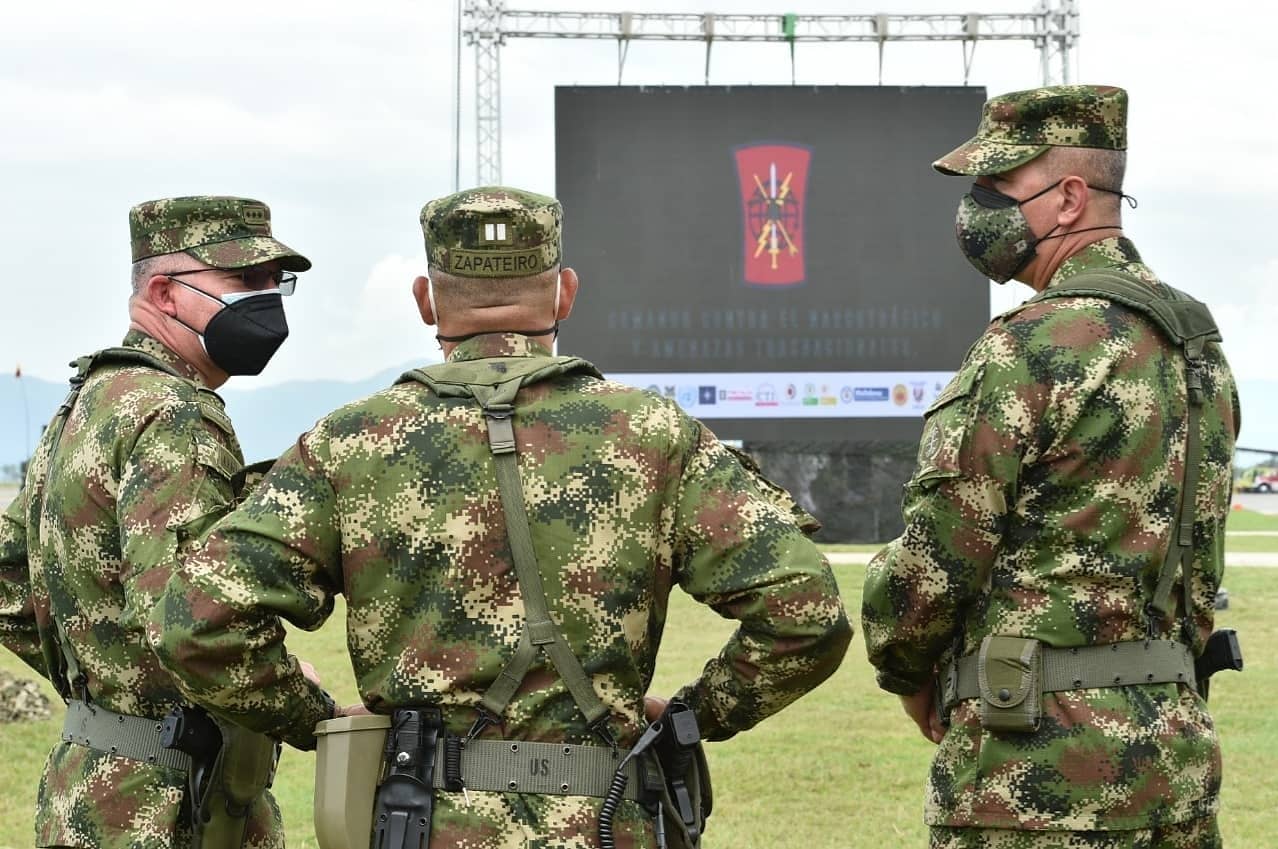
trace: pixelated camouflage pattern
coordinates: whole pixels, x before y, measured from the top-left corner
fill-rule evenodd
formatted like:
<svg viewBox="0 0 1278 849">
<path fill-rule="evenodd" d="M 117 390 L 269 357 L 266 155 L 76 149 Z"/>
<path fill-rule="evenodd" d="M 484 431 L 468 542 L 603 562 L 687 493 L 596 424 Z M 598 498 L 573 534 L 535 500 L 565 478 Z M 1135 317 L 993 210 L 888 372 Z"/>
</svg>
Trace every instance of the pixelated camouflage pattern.
<svg viewBox="0 0 1278 849">
<path fill-rule="evenodd" d="M 1094 831 L 1060 832 L 994 829 L 932 827 L 928 849 L 1220 849 L 1223 845 L 1215 817 L 1210 816 L 1150 829 L 1136 829 L 1117 831 Z"/>
<path fill-rule="evenodd" d="M 942 174 L 977 176 L 1003 173 L 1031 161 L 1052 146 L 1067 146 L 1122 150 L 1127 148 L 1126 123 L 1128 96 L 1124 89 L 1112 86 L 1064 85 L 1008 93 L 988 100 L 983 107 L 982 117 L 975 136 L 932 164 Z"/>
<path fill-rule="evenodd" d="M 926 414 L 918 461 L 904 499 L 905 532 L 874 557 L 867 571 L 862 614 L 868 653 L 884 690 L 916 693 L 953 654 L 970 655 L 987 634 L 1029 636 L 1057 648 L 1145 639 L 1144 603 L 1152 597 L 1177 508 L 1186 452 L 1187 412 L 1184 357 L 1144 316 L 1103 298 L 1048 299 L 998 316 L 971 350 L 957 375 Z M 1046 694 L 1042 726 L 1031 734 L 992 734 L 980 729 L 978 700 L 960 702 L 932 764 L 925 816 L 931 825 L 1080 830 L 1145 828 L 1214 814 L 1221 777 L 1219 743 L 1204 701 L 1188 687 L 1171 683 Z M 1198 653 L 1213 624 L 1213 599 L 1223 571 L 1224 528 L 1231 494 L 1231 461 L 1239 417 L 1235 384 L 1219 345 L 1210 344 L 1205 355 L 1204 380 L 1208 398 L 1201 421 L 1202 458 L 1193 537 L 1191 642 Z M 1057 287 L 1085 270 L 1113 268 L 1161 286 L 1124 237 L 1091 243 L 1063 264 L 1048 285 Z M 1178 623 L 1156 623 L 1154 637 L 1184 639 Z M 1177 617 L 1183 622 L 1185 605 L 1176 581 Z"/>
<path fill-rule="evenodd" d="M 555 268 L 561 261 L 562 206 L 553 198 L 509 187 L 490 186 L 470 189 L 428 202 L 422 209 L 420 217 L 430 266 L 460 277 L 524 277 Z M 505 224 L 506 239 L 502 240 L 489 239 L 485 225 Z"/>
<path fill-rule="evenodd" d="M 230 269 L 277 261 L 284 270 L 307 271 L 312 266 L 308 259 L 272 237 L 269 208 L 262 202 L 246 198 L 215 196 L 193 196 L 148 201 L 132 207 L 129 213 L 132 262 L 154 256 L 179 252 L 185 252 L 212 267 Z"/>
<path fill-rule="evenodd" d="M 511 554 L 483 415 L 473 399 L 437 397 L 422 384 L 407 381 L 335 411 L 301 437 L 241 508 L 220 523 L 175 575 L 154 613 L 150 634 L 164 663 L 181 676 L 192 698 L 235 721 L 307 746 L 322 704 L 286 658 L 276 614 L 308 630 L 325 622 L 339 593 L 347 600 L 347 644 L 363 703 L 377 713 L 425 702 L 440 704 L 450 733 L 465 734 L 477 716 L 476 706 L 518 645 L 526 614 Z M 738 632 L 678 696 L 691 705 L 708 740 L 722 740 L 749 728 L 819 684 L 837 668 L 851 634 L 827 561 L 796 524 L 793 501 L 766 488 L 706 429 L 666 399 L 578 372 L 524 386 L 516 400 L 515 431 L 524 498 L 550 611 L 611 715 L 611 728 L 625 747 L 634 743 L 644 726 L 643 710 L 674 584 L 740 625 Z M 595 847 L 599 798 L 470 793 L 469 807 L 461 794 L 438 794 L 434 848 L 459 846 Z M 541 657 L 488 737 L 598 745 L 554 668 Z M 449 361 L 484 361 L 498 380 L 512 357 L 549 357 L 549 350 L 519 334 L 484 334 L 457 345 Z M 653 846 L 646 816 L 627 804 L 622 815 L 635 834 L 618 845 Z"/>
<path fill-rule="evenodd" d="M 9 671 L 0 669 L 0 724 L 47 719 L 51 716 L 49 701 L 36 682 L 18 677 Z"/>
<path fill-rule="evenodd" d="M 117 712 L 160 719 L 183 698 L 149 649 L 144 632 L 147 615 L 180 552 L 234 503 L 233 478 L 243 465 L 241 452 L 219 397 L 202 386 L 195 370 L 155 340 L 134 330 L 122 344 L 160 360 L 184 378 L 134 362 L 103 361 L 90 372 L 67 422 L 60 447 L 53 455 L 53 427 L 47 429 L 33 456 L 24 486 L 0 523 L 0 641 L 66 692 L 66 680 L 54 622 L 64 629 L 86 677 L 90 701 Z M 186 774 L 60 741 L 49 756 L 38 794 L 35 845 L 89 847 L 174 847 L 190 845 L 179 816 Z M 267 796 L 256 807 L 251 826 L 257 846 L 283 846 L 283 836 L 274 802 Z"/>
<path fill-rule="evenodd" d="M 956 214 L 956 236 L 962 254 L 979 272 L 998 283 L 1005 283 L 1026 264 L 1031 253 L 1030 239 L 1034 236 L 1019 205 L 995 209 L 982 206 L 968 193 L 961 198 Z"/>
</svg>

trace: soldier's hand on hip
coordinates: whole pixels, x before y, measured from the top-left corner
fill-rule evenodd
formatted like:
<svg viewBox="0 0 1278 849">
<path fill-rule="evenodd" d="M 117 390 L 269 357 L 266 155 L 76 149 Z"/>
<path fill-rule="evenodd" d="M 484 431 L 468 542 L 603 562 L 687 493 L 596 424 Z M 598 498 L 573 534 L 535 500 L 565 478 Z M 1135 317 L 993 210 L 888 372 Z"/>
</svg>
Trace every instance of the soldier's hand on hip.
<svg viewBox="0 0 1278 849">
<path fill-rule="evenodd" d="M 934 689 L 934 684 L 930 682 L 914 695 L 899 695 L 903 707 L 908 716 L 914 721 L 925 738 L 938 745 L 944 736 L 945 730 L 940 721 L 936 708 Z"/>
<path fill-rule="evenodd" d="M 664 712 L 668 704 L 668 700 L 663 698 L 649 695 L 645 695 L 644 700 L 644 711 L 646 719 L 650 722 L 656 722 Z"/>
</svg>

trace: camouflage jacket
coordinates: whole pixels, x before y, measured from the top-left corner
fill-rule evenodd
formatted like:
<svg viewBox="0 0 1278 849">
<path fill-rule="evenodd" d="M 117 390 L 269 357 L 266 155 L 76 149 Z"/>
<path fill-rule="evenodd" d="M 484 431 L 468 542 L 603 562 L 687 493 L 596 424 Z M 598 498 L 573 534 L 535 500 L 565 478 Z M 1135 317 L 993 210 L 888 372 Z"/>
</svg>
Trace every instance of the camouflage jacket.
<svg viewBox="0 0 1278 849">
<path fill-rule="evenodd" d="M 277 615 L 309 630 L 325 622 L 339 593 L 347 600 L 347 643 L 363 702 L 376 713 L 425 702 L 441 705 L 450 733 L 465 734 L 477 715 L 475 708 L 517 646 L 525 618 L 483 416 L 472 398 L 440 398 L 418 382 L 399 384 L 329 414 L 284 455 L 252 496 L 209 535 L 201 551 L 182 565 L 153 615 L 156 649 L 197 700 L 235 721 L 307 746 L 320 713 L 319 697 L 287 662 Z M 550 610 L 611 715 L 611 727 L 623 746 L 633 743 L 644 728 L 643 711 L 673 584 L 741 624 L 737 633 L 678 696 L 691 704 L 708 739 L 722 740 L 751 727 L 817 685 L 837 668 L 851 634 L 829 566 L 795 521 L 793 502 L 752 473 L 706 429 L 666 399 L 584 374 L 569 374 L 524 386 L 515 403 L 517 458 L 532 536 Z M 599 799 L 470 792 L 468 805 L 459 794 L 439 793 L 432 846 L 516 845 L 536 833 L 547 847 L 594 847 Z M 485 737 L 598 745 L 554 668 L 540 657 L 507 709 L 503 728 L 489 727 Z M 486 334 L 457 345 L 449 361 L 488 359 L 499 372 L 506 357 L 548 357 L 547 349 L 517 334 Z M 625 801 L 617 817 L 619 846 L 652 846 L 651 825 L 635 804 Z"/>
<path fill-rule="evenodd" d="M 243 467 L 242 455 L 219 396 L 202 386 L 196 371 L 157 341 L 135 330 L 122 343 L 167 365 L 175 375 L 138 362 L 106 357 L 94 361 L 55 448 L 56 427 L 47 428 L 30 464 L 25 484 L 0 523 L 0 641 L 55 684 L 65 696 L 83 697 L 112 711 L 158 719 L 184 699 L 148 646 L 145 635 L 146 618 L 180 551 L 233 503 L 233 480 Z M 183 807 L 186 774 L 61 741 L 50 754 L 38 793 L 36 844 L 81 847 L 176 847 L 190 844 Z M 249 836 L 255 846 L 283 846 L 275 802 L 266 799 L 255 813 Z M 83 674 L 83 682 L 69 682 L 56 629 L 63 629 Z"/>
<path fill-rule="evenodd" d="M 972 654 L 987 634 L 1033 637 L 1052 647 L 1073 647 L 1145 639 L 1144 605 L 1153 595 L 1182 487 L 1187 433 L 1185 362 L 1181 353 L 1141 313 L 1101 298 L 1065 297 L 1022 306 L 996 318 L 971 350 L 952 383 L 928 410 L 915 473 L 907 485 L 904 504 L 905 533 L 879 553 L 868 567 L 862 613 L 868 653 L 883 688 L 903 695 L 919 691 L 951 654 Z M 994 734 L 981 730 L 978 699 L 959 702 L 932 764 L 925 816 L 929 824 L 1026 829 L 1129 829 L 1185 820 L 1215 812 L 1220 779 L 1219 743 L 1204 701 L 1188 685 L 1156 684 L 1044 694 L 1040 730 L 1025 734 Z M 1221 580 L 1225 523 L 1231 491 L 1231 459 L 1240 416 L 1235 385 L 1220 347 L 1212 342 L 1206 354 L 1206 403 L 1201 418 L 1202 464 L 1193 537 L 1191 642 L 1197 652 L 1213 625 L 1213 596 Z M 1127 239 L 1111 238 L 1091 244 L 1063 264 L 1048 285 L 1059 286 L 1086 269 L 1114 268 L 1161 286 Z M 1185 605 L 1176 581 L 1177 621 L 1158 627 L 1156 636 L 1182 640 Z"/>
</svg>

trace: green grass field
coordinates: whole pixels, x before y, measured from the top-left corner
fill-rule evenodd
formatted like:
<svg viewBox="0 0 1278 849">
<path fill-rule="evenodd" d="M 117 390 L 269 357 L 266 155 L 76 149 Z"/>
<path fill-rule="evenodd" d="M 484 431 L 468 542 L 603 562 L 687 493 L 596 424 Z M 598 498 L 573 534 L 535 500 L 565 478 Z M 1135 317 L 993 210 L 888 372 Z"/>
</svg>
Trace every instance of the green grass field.
<svg viewBox="0 0 1278 849">
<path fill-rule="evenodd" d="M 896 698 L 877 690 L 858 635 L 842 668 L 830 681 L 783 713 L 736 739 L 708 747 L 715 781 L 716 806 L 704 845 L 709 849 L 766 847 L 841 848 L 924 847 L 926 831 L 921 821 L 923 783 L 932 749 L 900 712 Z M 1222 673 L 1212 689 L 1213 710 L 1224 744 L 1225 780 L 1222 829 L 1230 849 L 1259 849 L 1273 845 L 1273 817 L 1278 795 L 1278 737 L 1268 728 L 1268 709 L 1278 685 L 1274 648 L 1278 645 L 1278 571 L 1262 568 L 1235 568 L 1227 575 L 1232 607 L 1218 615 L 1219 626 L 1238 628 L 1244 640 L 1248 667 L 1244 674 Z M 11 765 L 0 773 L 0 848 L 31 845 L 33 800 L 45 756 L 59 735 L 61 709 L 53 719 L 40 723 L 5 726 L 0 731 L 0 761 Z M 669 693 L 695 676 L 701 662 L 716 652 L 733 626 L 676 592 L 654 686 L 655 693 Z M 292 847 L 315 846 L 310 824 L 313 756 L 287 749 L 275 784 Z M 341 704 L 358 699 L 345 654 L 341 609 L 320 633 L 296 633 L 288 639 L 293 651 L 315 663 Z M 835 567 L 853 622 L 857 623 L 864 567 Z M 0 652 L 0 666 L 21 673 L 24 668 L 13 656 Z"/>
</svg>

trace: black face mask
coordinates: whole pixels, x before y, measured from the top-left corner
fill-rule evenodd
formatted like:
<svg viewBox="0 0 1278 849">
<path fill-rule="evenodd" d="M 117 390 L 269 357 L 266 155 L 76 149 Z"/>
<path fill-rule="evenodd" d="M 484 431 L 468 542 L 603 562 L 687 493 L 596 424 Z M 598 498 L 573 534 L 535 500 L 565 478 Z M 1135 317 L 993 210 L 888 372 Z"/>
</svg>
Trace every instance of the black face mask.
<svg viewBox="0 0 1278 849">
<path fill-rule="evenodd" d="M 169 278 L 185 287 L 225 305 L 209 320 L 202 334 L 179 319 L 174 319 L 199 336 L 211 361 L 229 375 L 257 375 L 261 372 L 289 334 L 281 294 L 277 291 L 254 292 L 217 297 L 174 278 Z"/>
</svg>

